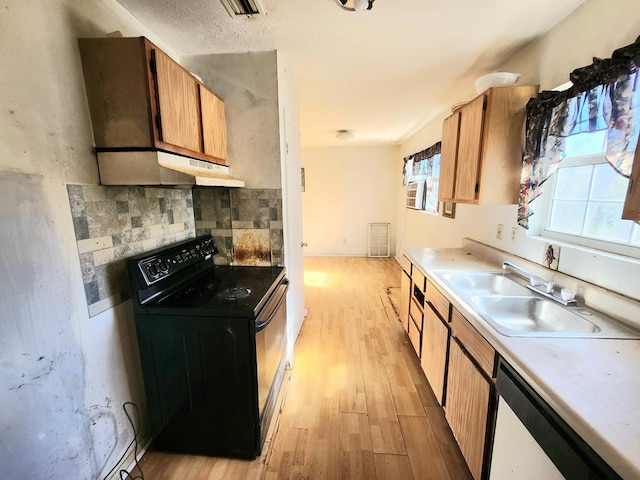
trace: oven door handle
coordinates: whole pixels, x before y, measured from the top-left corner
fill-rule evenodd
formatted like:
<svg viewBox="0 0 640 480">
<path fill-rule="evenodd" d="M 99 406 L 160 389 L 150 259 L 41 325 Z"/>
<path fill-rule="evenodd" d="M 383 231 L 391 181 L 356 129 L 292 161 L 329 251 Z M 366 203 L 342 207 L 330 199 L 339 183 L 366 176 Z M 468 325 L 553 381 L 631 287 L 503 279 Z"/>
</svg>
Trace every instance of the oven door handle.
<svg viewBox="0 0 640 480">
<path fill-rule="evenodd" d="M 289 281 L 285 278 L 279 286 L 276 294 L 274 294 L 274 297 L 280 297 L 277 301 L 276 305 L 265 320 L 261 321 L 259 316 L 256 322 L 256 333 L 264 330 L 273 319 L 280 308 L 281 304 L 283 303 L 286 298 L 286 293 L 289 287 Z M 265 310 L 269 310 L 269 305 L 265 306 Z"/>
</svg>

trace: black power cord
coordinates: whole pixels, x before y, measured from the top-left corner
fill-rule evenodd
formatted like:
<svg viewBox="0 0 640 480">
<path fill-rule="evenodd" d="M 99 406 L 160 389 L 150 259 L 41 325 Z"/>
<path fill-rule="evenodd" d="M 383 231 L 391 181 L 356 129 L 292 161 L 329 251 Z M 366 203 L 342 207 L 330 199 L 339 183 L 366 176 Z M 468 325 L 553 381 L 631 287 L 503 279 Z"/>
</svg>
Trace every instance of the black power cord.
<svg viewBox="0 0 640 480">
<path fill-rule="evenodd" d="M 123 460 L 133 445 L 134 447 L 134 458 L 135 468 L 141 473 L 134 477 L 130 472 L 125 469 L 120 469 L 119 474 L 120 480 L 144 480 L 144 474 L 138 462 L 138 440 L 139 422 L 140 420 L 138 406 L 132 402 L 124 402 L 122 406 L 126 416 L 133 430 L 133 438 L 115 465 L 105 476 L 103 480 L 107 480 L 110 475 L 114 472 L 117 467 Z M 128 406 L 132 406 L 135 410 L 136 422 L 134 422 L 127 408 Z"/>
</svg>

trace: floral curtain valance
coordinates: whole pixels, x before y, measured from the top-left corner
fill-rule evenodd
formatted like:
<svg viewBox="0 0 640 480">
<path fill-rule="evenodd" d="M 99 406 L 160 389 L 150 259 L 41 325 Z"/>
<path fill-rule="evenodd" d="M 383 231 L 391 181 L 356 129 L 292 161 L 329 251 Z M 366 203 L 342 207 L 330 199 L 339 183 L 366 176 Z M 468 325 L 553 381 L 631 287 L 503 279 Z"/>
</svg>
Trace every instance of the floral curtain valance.
<svg viewBox="0 0 640 480">
<path fill-rule="evenodd" d="M 593 64 L 573 71 L 569 77 L 574 86 L 565 91 L 544 91 L 527 103 L 526 136 L 521 179 L 518 223 L 528 229 L 528 219 L 532 214 L 530 203 L 542 193 L 541 185 L 557 170 L 559 162 L 565 157 L 565 141 L 567 137 L 585 132 L 606 131 L 606 160 L 622 175 L 629 177 L 640 130 L 640 75 L 637 70 L 640 63 L 640 36 L 636 42 L 615 51 L 610 59 L 595 59 Z"/>
<path fill-rule="evenodd" d="M 437 142 L 433 146 L 404 158 L 403 173 L 403 185 L 413 182 L 424 181 L 433 176 L 434 162 L 434 158 L 441 153 L 441 142 Z"/>
</svg>

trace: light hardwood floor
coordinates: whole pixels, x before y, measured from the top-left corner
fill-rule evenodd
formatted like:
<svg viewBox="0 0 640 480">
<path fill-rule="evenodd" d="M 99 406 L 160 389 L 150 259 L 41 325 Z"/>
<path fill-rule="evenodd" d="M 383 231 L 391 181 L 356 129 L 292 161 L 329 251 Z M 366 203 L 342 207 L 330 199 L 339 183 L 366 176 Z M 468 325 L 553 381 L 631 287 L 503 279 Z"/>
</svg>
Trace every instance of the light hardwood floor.
<svg viewBox="0 0 640 480">
<path fill-rule="evenodd" d="M 416 479 L 471 479 L 464 461 L 397 316 L 401 269 L 394 259 L 307 257 L 305 261 L 305 302 L 309 312 L 295 346 L 295 361 L 283 388 L 281 412 L 259 459 L 248 461 L 147 452 L 140 463 L 147 480 L 324 479 Z"/>
</svg>

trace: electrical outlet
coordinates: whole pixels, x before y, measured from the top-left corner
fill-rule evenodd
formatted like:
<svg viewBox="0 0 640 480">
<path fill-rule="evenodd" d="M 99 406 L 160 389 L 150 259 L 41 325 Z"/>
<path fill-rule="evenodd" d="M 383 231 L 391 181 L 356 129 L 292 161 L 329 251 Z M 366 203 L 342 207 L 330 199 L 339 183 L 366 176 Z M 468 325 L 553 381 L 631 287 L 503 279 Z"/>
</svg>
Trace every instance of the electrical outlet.
<svg viewBox="0 0 640 480">
<path fill-rule="evenodd" d="M 512 227 L 511 235 L 511 239 L 514 240 L 516 240 L 518 236 L 518 227 Z"/>
<path fill-rule="evenodd" d="M 343 238 L 343 244 L 346 244 L 347 243 L 347 239 L 345 238 Z"/>
<path fill-rule="evenodd" d="M 497 225 L 496 238 L 500 240 L 503 238 L 503 224 L 499 224 Z"/>
</svg>

